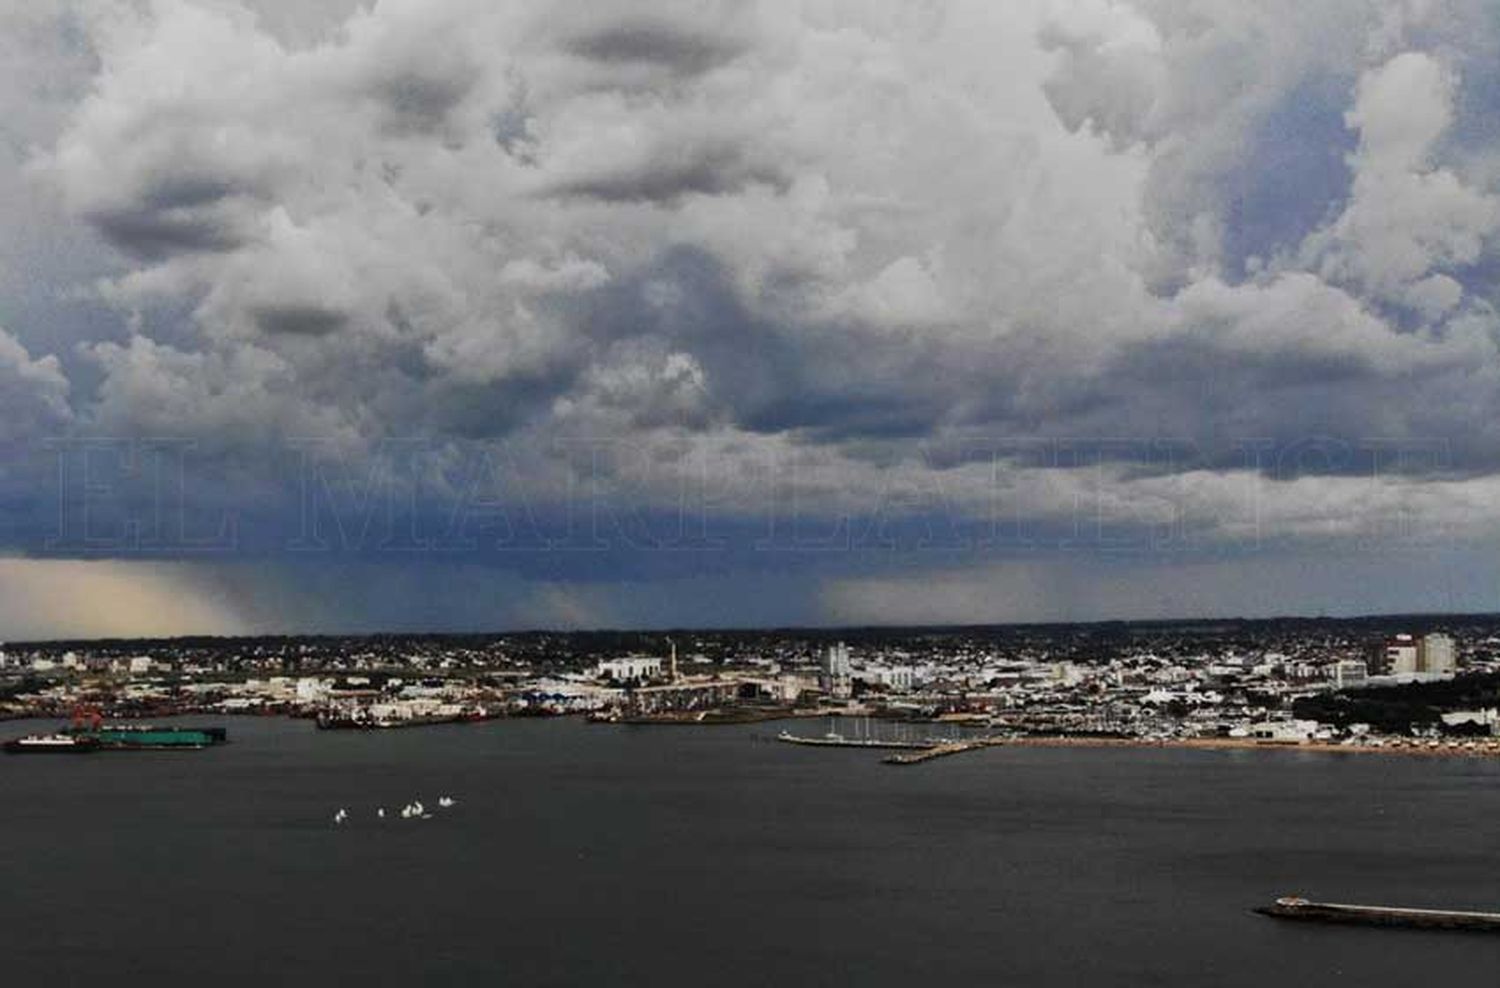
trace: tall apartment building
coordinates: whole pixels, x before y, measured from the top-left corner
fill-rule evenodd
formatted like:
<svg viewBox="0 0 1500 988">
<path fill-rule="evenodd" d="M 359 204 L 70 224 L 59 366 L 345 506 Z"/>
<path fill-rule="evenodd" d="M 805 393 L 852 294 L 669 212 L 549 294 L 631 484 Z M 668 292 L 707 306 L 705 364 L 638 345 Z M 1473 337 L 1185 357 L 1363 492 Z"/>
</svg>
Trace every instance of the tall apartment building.
<svg viewBox="0 0 1500 988">
<path fill-rule="evenodd" d="M 852 673 L 848 649 L 843 641 L 828 647 L 824 653 L 820 677 L 822 689 L 831 696 L 843 698 L 850 696 L 852 692 Z"/>
<path fill-rule="evenodd" d="M 1410 634 L 1398 634 L 1372 647 L 1369 663 L 1369 672 L 1374 675 L 1406 675 L 1419 673 L 1452 676 L 1456 671 L 1456 653 L 1454 641 L 1451 636 L 1440 633 L 1430 633 L 1419 639 Z"/>
</svg>

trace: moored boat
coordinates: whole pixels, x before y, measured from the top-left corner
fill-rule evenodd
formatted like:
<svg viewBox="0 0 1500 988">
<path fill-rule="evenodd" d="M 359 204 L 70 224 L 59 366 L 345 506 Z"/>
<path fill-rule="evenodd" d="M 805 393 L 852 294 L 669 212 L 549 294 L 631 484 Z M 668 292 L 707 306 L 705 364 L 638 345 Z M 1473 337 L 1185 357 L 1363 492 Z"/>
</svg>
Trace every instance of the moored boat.
<svg viewBox="0 0 1500 988">
<path fill-rule="evenodd" d="M 6 742 L 3 747 L 7 753 L 18 754 L 74 754 L 94 752 L 100 750 L 101 746 L 98 740 L 92 737 L 58 732 L 47 734 L 32 734 Z"/>
</svg>

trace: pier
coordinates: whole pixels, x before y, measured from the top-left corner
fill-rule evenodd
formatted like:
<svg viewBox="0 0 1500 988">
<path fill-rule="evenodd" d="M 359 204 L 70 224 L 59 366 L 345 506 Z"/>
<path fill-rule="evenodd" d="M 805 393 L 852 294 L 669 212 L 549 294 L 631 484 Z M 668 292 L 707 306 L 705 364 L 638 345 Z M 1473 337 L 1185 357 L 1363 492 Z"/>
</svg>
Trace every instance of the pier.
<svg viewBox="0 0 1500 988">
<path fill-rule="evenodd" d="M 982 748 L 995 746 L 1003 742 L 999 740 L 986 738 L 942 743 L 937 743 L 919 752 L 889 756 L 882 760 L 884 764 L 897 765 L 913 765 Z"/>
<path fill-rule="evenodd" d="M 1357 905 L 1315 902 L 1296 896 L 1279 897 L 1272 905 L 1258 907 L 1253 911 L 1274 918 L 1315 922 L 1427 929 L 1500 932 L 1500 913 Z"/>
<path fill-rule="evenodd" d="M 821 737 L 796 736 L 784 731 L 777 736 L 777 741 L 801 745 L 828 747 L 874 749 L 904 749 L 927 753 L 941 745 L 937 741 L 912 741 L 878 738 L 847 738 L 837 734 Z"/>
</svg>

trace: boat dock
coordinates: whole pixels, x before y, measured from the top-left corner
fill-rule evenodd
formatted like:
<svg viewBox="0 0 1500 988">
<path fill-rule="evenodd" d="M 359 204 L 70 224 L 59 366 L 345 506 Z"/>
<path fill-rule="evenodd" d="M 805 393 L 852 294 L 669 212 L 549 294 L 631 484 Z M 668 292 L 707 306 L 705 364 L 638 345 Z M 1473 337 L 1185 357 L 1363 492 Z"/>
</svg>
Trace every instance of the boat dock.
<svg viewBox="0 0 1500 988">
<path fill-rule="evenodd" d="M 1295 896 L 1280 897 L 1273 904 L 1255 908 L 1255 912 L 1275 918 L 1316 922 L 1429 929 L 1500 932 L 1500 913 L 1357 905 L 1316 902 Z"/>
<path fill-rule="evenodd" d="M 786 743 L 811 746 L 872 749 L 904 749 L 922 751 L 928 751 L 940 745 L 938 741 L 909 741 L 879 738 L 848 738 L 834 733 L 824 737 L 811 737 L 794 735 L 784 731 L 777 735 L 777 740 Z"/>
</svg>

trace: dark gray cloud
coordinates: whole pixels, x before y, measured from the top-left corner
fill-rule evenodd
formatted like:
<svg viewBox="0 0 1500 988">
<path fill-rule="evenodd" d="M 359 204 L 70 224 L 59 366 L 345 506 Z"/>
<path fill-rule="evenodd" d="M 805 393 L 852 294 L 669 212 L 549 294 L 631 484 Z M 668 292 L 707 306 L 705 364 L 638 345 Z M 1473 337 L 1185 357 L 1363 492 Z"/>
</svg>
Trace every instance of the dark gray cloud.
<svg viewBox="0 0 1500 988">
<path fill-rule="evenodd" d="M 318 306 L 298 305 L 264 305 L 253 309 L 253 315 L 258 325 L 267 332 L 315 336 L 337 331 L 348 321 L 348 313 Z"/>
<path fill-rule="evenodd" d="M 468 94 L 478 74 L 452 65 L 434 67 L 441 71 L 408 70 L 395 73 L 379 80 L 374 91 L 387 110 L 387 124 L 395 133 L 408 134 L 429 133 L 441 127 L 449 114 Z"/>
<path fill-rule="evenodd" d="M 639 19 L 612 24 L 578 34 L 565 42 L 568 51 L 583 57 L 605 63 L 644 63 L 660 66 L 682 75 L 698 75 L 731 61 L 745 50 L 745 44 L 735 39 L 696 32 L 665 21 Z"/>
<path fill-rule="evenodd" d="M 751 185 L 763 185 L 782 191 L 788 186 L 788 177 L 776 166 L 756 159 L 749 149 L 729 144 L 711 144 L 658 148 L 645 159 L 622 168 L 607 166 L 593 175 L 562 181 L 550 191 L 552 195 L 592 198 L 611 203 L 649 203 L 671 205 L 687 195 L 724 195 L 739 192 Z"/>
<path fill-rule="evenodd" d="M 233 223 L 210 208 L 198 208 L 193 206 L 169 207 L 147 205 L 143 207 L 92 210 L 85 216 L 100 234 L 112 245 L 143 260 L 156 260 L 187 252 L 212 251 L 230 251 L 244 244 L 244 239 Z"/>
</svg>

